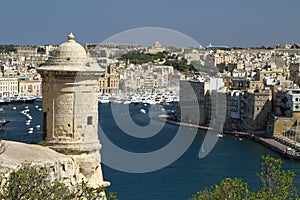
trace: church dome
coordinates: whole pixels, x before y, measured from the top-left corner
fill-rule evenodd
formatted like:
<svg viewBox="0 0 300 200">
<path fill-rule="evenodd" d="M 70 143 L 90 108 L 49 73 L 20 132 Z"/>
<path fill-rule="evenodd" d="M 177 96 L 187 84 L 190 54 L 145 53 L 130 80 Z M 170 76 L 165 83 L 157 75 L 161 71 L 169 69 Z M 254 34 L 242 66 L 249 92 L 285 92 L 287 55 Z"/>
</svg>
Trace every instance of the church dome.
<svg viewBox="0 0 300 200">
<path fill-rule="evenodd" d="M 56 50 L 53 58 L 49 60 L 48 64 L 52 64 L 56 65 L 60 64 L 67 65 L 81 64 L 86 60 L 87 56 L 85 49 L 80 44 L 75 41 L 74 36 L 71 32 L 68 36 L 68 40 L 65 42 L 59 45 L 58 49 Z"/>
</svg>

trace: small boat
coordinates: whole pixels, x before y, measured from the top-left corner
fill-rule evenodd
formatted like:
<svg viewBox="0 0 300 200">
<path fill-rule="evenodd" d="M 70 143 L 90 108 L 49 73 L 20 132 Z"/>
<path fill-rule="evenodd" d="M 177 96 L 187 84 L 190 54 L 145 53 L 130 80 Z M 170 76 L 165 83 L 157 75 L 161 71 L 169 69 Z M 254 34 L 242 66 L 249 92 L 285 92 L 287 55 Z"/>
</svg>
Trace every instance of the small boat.
<svg viewBox="0 0 300 200">
<path fill-rule="evenodd" d="M 40 130 L 40 125 L 36 125 L 36 129 L 39 130 Z"/>
<path fill-rule="evenodd" d="M 28 130 L 28 133 L 31 134 L 33 133 L 33 130 Z"/>
<path fill-rule="evenodd" d="M 127 100 L 123 101 L 123 104 L 130 104 L 132 102 L 130 100 Z"/>
<path fill-rule="evenodd" d="M 36 96 L 36 101 L 38 102 L 42 102 L 42 96 Z"/>
<path fill-rule="evenodd" d="M 110 100 L 109 96 L 103 95 L 99 95 L 98 98 L 98 102 L 103 103 L 101 104 L 105 103 L 109 103 L 110 101 Z"/>
<path fill-rule="evenodd" d="M 144 109 L 140 109 L 140 113 L 145 114 L 146 112 L 146 110 Z"/>
<path fill-rule="evenodd" d="M 5 125 L 9 123 L 10 121 L 5 119 L 1 119 L 3 120 L 0 120 L 0 129 L 2 129 Z"/>
<path fill-rule="evenodd" d="M 4 110 L 2 106 L 0 109 L 0 112 L 3 112 Z"/>
<path fill-rule="evenodd" d="M 222 138 L 224 137 L 223 132 L 219 133 L 221 134 L 217 134 L 217 137 Z"/>
<path fill-rule="evenodd" d="M 6 97 L 0 100 L 0 104 L 9 104 L 13 103 L 11 104 L 16 103 L 33 103 L 36 99 L 36 97 L 32 96 L 24 96 L 17 95 L 10 97 Z"/>
<path fill-rule="evenodd" d="M 16 110 L 16 107 L 12 107 L 12 110 Z"/>
<path fill-rule="evenodd" d="M 202 143 L 200 150 L 203 154 L 205 152 L 203 144 Z"/>
</svg>

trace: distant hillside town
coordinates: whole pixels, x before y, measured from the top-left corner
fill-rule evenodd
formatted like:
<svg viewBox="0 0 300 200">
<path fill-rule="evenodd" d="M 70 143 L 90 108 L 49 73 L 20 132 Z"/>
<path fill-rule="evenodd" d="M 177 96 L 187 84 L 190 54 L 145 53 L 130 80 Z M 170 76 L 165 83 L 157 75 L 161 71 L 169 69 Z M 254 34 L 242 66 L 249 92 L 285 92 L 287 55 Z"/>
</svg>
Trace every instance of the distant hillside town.
<svg viewBox="0 0 300 200">
<path fill-rule="evenodd" d="M 220 113 L 214 109 L 212 96 L 217 94 L 221 97 L 223 107 L 220 109 L 225 117 L 224 127 L 233 130 L 247 130 L 258 133 L 263 132 L 271 135 L 278 135 L 298 140 L 298 132 L 300 121 L 300 66 L 300 44 L 286 45 L 276 45 L 271 48 L 232 48 L 225 46 L 215 46 L 210 44 L 204 48 L 179 48 L 165 46 L 156 41 L 152 46 L 147 47 L 134 44 L 94 44 L 88 43 L 84 45 L 89 57 L 88 65 L 99 66 L 102 74 L 99 80 L 99 102 L 109 101 L 120 103 L 166 103 L 180 100 L 180 108 L 177 109 L 175 117 L 180 121 L 192 123 L 191 112 L 200 113 L 198 124 L 208 125 Z M 49 58 L 55 55 L 56 46 L 49 45 L 43 46 L 24 46 L 0 45 L 0 100 L 6 100 L 13 97 L 33 96 L 41 97 L 41 78 L 36 69 Z M 187 98 L 189 91 L 186 86 L 193 88 L 195 98 Z M 180 113 L 182 109 L 190 109 L 191 113 L 187 117 Z M 199 110 L 192 109 L 196 103 Z M 213 123 L 222 123 L 217 121 Z"/>
</svg>

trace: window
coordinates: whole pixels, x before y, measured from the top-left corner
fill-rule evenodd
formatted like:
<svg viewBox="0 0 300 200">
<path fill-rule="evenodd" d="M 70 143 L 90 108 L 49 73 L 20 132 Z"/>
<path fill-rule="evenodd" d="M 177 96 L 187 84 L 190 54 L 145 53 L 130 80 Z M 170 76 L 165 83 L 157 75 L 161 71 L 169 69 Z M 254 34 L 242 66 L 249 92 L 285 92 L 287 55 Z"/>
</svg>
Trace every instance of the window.
<svg viewBox="0 0 300 200">
<path fill-rule="evenodd" d="M 93 117 L 92 116 L 88 116 L 87 119 L 87 125 L 92 125 L 93 123 Z"/>
</svg>

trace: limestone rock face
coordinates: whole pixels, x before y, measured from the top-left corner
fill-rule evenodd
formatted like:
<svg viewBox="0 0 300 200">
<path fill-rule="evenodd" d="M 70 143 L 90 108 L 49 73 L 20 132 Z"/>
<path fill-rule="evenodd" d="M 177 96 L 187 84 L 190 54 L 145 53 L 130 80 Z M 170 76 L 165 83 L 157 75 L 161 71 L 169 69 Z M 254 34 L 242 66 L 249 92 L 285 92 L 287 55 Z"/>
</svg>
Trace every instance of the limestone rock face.
<svg viewBox="0 0 300 200">
<path fill-rule="evenodd" d="M 31 145 L 18 142 L 8 141 L 1 141 L 5 146 L 6 148 L 3 154 L 0 155 L 0 162 L 1 166 L 0 171 L 1 174 L 8 174 L 13 170 L 17 170 L 22 164 L 27 162 L 31 163 L 39 168 L 45 169 L 49 175 L 50 180 L 59 180 L 63 182 L 69 186 L 73 186 L 82 181 L 83 180 L 89 180 L 89 184 L 93 186 L 109 186 L 110 182 L 99 181 L 103 179 L 101 168 L 99 168 L 99 154 L 89 155 L 71 156 L 67 156 L 63 154 L 57 152 L 49 148 L 38 145 Z"/>
<path fill-rule="evenodd" d="M 28 162 L 40 168 L 46 169 L 49 174 L 50 180 L 58 180 L 62 181 L 67 185 L 71 186 L 81 181 L 84 175 L 80 173 L 79 167 L 73 158 L 56 152 L 46 147 L 41 146 L 37 145 L 31 145 L 17 142 L 7 141 L 1 141 L 5 146 L 6 148 L 3 154 L 0 155 L 1 173 L 8 173 L 13 170 L 17 170 L 23 163 Z"/>
</svg>

